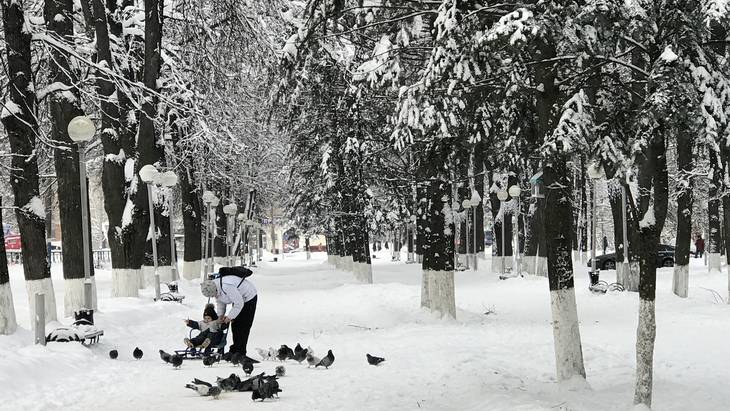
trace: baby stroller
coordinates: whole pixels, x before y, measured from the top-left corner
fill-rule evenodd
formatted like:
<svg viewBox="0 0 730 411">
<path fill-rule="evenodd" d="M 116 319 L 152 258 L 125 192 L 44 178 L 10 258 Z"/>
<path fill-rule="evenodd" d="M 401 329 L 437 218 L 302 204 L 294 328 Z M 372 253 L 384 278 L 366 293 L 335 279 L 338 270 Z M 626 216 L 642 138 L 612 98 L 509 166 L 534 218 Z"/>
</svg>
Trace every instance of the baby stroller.
<svg viewBox="0 0 730 411">
<path fill-rule="evenodd" d="M 210 345 L 204 349 L 194 347 L 186 348 L 182 350 L 175 350 L 175 354 L 179 355 L 185 360 L 192 360 L 201 359 L 213 355 L 220 357 L 225 353 L 225 348 L 227 344 L 227 337 L 230 327 L 226 324 L 221 328 L 224 328 L 223 336 L 218 344 L 214 345 Z M 192 339 L 194 329 L 191 329 L 189 333 L 189 338 Z"/>
</svg>

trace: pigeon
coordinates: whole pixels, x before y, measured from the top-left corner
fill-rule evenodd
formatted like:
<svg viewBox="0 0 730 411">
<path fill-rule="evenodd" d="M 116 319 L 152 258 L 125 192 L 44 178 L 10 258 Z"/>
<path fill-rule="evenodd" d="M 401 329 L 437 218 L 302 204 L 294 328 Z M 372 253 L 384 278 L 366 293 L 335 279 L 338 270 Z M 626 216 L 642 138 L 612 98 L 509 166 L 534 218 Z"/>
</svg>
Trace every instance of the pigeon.
<svg viewBox="0 0 730 411">
<path fill-rule="evenodd" d="M 299 353 L 305 349 L 298 343 L 294 349 L 294 353 L 295 355 Z"/>
<path fill-rule="evenodd" d="M 137 347 L 136 347 L 133 352 L 133 357 L 138 360 L 140 360 L 143 356 L 143 351 Z"/>
<path fill-rule="evenodd" d="M 195 378 L 192 383 L 184 385 L 185 387 L 193 390 L 197 392 L 201 396 L 211 396 L 215 399 L 217 399 L 221 392 L 221 390 L 219 387 L 215 387 L 211 384 L 207 382 Z"/>
<path fill-rule="evenodd" d="M 243 370 L 246 375 L 246 376 L 250 376 L 254 368 L 253 365 L 254 364 L 249 361 L 244 361 L 242 366 Z"/>
<path fill-rule="evenodd" d="M 299 363 L 300 363 L 305 360 L 308 354 L 308 349 L 303 349 L 298 352 L 295 352 L 293 359 Z"/>
<path fill-rule="evenodd" d="M 268 351 L 265 350 L 260 348 L 257 348 L 255 349 L 259 355 L 263 360 L 267 360 L 271 359 L 271 358 Z"/>
<path fill-rule="evenodd" d="M 275 367 L 275 373 L 276 377 L 284 377 L 286 373 L 285 367 L 282 365 Z"/>
<path fill-rule="evenodd" d="M 281 361 L 292 358 L 294 357 L 294 353 L 293 350 L 286 345 L 281 345 L 281 348 L 279 348 L 278 352 L 276 357 Z"/>
<path fill-rule="evenodd" d="M 160 358 L 166 363 L 170 363 L 171 361 L 171 355 L 162 350 L 159 350 Z"/>
<path fill-rule="evenodd" d="M 247 379 L 242 381 L 237 385 L 236 389 L 239 391 L 251 391 L 258 388 L 260 382 L 262 378 L 266 378 L 265 373 L 262 373 L 258 375 Z"/>
<path fill-rule="evenodd" d="M 310 347 L 312 346 L 308 346 L 307 349 L 306 349 L 309 354 L 314 354 L 314 350 Z"/>
<path fill-rule="evenodd" d="M 369 364 L 372 365 L 376 366 L 380 364 L 381 362 L 385 361 L 385 358 L 373 356 L 369 354 L 366 354 L 366 357 Z"/>
<path fill-rule="evenodd" d="M 241 381 L 239 377 L 233 372 L 229 377 L 223 379 L 219 377 L 216 382 L 219 388 L 225 391 L 230 391 L 235 390 L 238 385 Z"/>
<path fill-rule="evenodd" d="M 308 367 L 315 366 L 321 361 L 320 358 L 317 357 L 309 353 L 308 353 L 306 357 L 306 359 L 308 363 Z"/>
<path fill-rule="evenodd" d="M 117 359 L 118 357 L 118 351 L 116 350 L 113 350 L 109 351 L 109 357 L 112 359 Z"/>
<path fill-rule="evenodd" d="M 277 356 L 278 352 L 278 350 L 273 348 L 274 347 L 269 347 L 269 358 L 273 360 Z"/>
<path fill-rule="evenodd" d="M 260 399 L 262 402 L 266 399 L 274 396 L 278 397 L 278 393 L 281 392 L 278 382 L 275 377 L 269 378 L 259 377 L 259 382 L 258 387 L 253 389 L 252 396 L 252 400 Z"/>
<path fill-rule="evenodd" d="M 220 359 L 217 357 L 213 355 L 211 355 L 203 357 L 203 364 L 206 366 L 211 367 L 214 363 L 219 361 Z"/>
<path fill-rule="evenodd" d="M 335 359 L 334 354 L 333 356 L 332 350 L 328 350 L 327 354 L 320 362 L 315 365 L 315 368 L 319 366 L 324 366 L 327 370 L 329 366 L 331 366 Z"/>
<path fill-rule="evenodd" d="M 230 362 L 234 365 L 236 366 L 240 364 L 243 356 L 240 352 L 233 352 L 230 357 Z"/>
<path fill-rule="evenodd" d="M 176 354 L 174 355 L 172 355 L 170 359 L 170 363 L 172 364 L 173 368 L 178 368 L 182 365 L 183 361 L 183 357 Z"/>
</svg>

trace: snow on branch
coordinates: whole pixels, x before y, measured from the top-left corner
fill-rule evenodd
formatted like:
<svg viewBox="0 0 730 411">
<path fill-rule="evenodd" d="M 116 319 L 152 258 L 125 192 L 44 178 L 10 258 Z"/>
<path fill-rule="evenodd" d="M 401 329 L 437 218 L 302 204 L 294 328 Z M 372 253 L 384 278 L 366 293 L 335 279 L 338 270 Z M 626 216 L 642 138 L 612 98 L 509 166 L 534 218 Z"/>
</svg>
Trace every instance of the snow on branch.
<svg viewBox="0 0 730 411">
<path fill-rule="evenodd" d="M 589 104 L 586 96 L 582 88 L 568 100 L 563 106 L 563 112 L 557 125 L 553 133 L 546 140 L 543 146 L 543 150 L 550 154 L 561 152 L 562 153 L 569 153 L 577 146 L 583 147 L 587 146 L 587 139 L 593 127 L 593 118 L 589 110 Z"/>
</svg>

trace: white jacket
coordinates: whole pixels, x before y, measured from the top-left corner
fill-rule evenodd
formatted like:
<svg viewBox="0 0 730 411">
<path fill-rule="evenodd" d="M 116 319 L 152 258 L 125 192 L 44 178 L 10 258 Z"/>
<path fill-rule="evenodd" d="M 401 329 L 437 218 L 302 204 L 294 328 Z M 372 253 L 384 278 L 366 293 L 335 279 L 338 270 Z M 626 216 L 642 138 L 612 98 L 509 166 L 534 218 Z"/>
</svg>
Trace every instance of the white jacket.
<svg viewBox="0 0 730 411">
<path fill-rule="evenodd" d="M 232 308 L 227 316 L 231 319 L 235 319 L 241 311 L 245 303 L 253 299 L 257 294 L 257 290 L 253 283 L 246 279 L 242 279 L 236 276 L 226 276 L 213 280 L 219 290 L 216 299 L 216 311 L 219 316 L 226 315 L 226 306 L 232 303 Z"/>
</svg>

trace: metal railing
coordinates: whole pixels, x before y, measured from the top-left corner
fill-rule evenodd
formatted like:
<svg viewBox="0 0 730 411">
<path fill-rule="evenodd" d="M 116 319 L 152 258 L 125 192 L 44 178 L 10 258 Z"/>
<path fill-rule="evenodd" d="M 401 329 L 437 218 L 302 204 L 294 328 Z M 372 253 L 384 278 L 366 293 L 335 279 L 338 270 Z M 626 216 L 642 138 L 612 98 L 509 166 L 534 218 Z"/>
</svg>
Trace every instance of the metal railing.
<svg viewBox="0 0 730 411">
<path fill-rule="evenodd" d="M 108 249 L 100 249 L 98 250 L 93 250 L 93 259 L 95 268 L 99 268 L 106 264 L 111 264 L 111 251 Z M 7 265 L 22 264 L 22 251 L 18 250 L 6 250 Z M 63 253 L 59 250 L 51 250 L 50 260 L 51 264 L 63 262 Z"/>
</svg>

